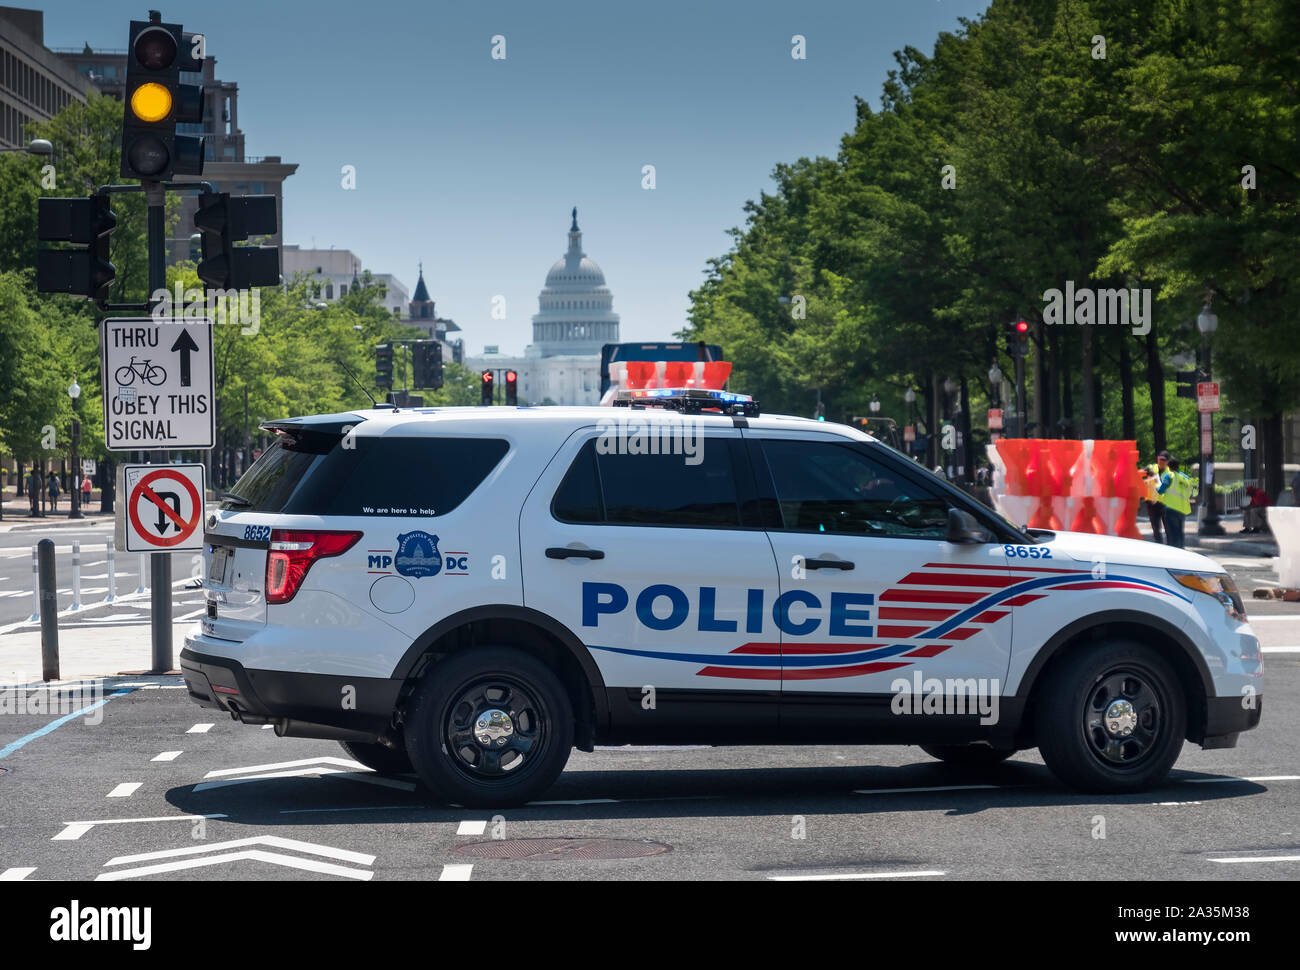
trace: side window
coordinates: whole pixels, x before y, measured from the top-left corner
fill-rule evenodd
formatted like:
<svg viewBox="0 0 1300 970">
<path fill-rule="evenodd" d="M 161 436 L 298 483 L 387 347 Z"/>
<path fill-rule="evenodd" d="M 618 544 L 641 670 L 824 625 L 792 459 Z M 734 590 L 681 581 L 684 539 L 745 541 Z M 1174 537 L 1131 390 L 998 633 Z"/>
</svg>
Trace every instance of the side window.
<svg viewBox="0 0 1300 970">
<path fill-rule="evenodd" d="M 689 457 L 682 454 L 601 453 L 593 440 L 583 446 L 556 493 L 552 506 L 553 514 L 562 521 L 671 527 L 738 528 L 742 524 L 730 448 L 724 438 L 701 439 L 698 451 Z"/>
<path fill-rule="evenodd" d="M 943 539 L 947 531 L 948 500 L 899 475 L 850 446 L 835 443 L 766 438 L 761 444 L 775 485 L 784 531 L 833 533 L 889 537 Z"/>
<path fill-rule="evenodd" d="M 598 523 L 604 521 L 604 510 L 601 498 L 595 459 L 595 440 L 585 443 L 574 461 L 557 491 L 552 503 L 552 514 L 561 521 L 576 523 Z"/>
</svg>

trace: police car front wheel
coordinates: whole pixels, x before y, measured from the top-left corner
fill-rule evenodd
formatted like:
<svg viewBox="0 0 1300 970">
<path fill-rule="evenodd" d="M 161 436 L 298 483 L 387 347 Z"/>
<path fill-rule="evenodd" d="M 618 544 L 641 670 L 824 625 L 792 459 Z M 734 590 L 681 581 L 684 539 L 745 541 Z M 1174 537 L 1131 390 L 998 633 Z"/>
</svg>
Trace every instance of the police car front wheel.
<svg viewBox="0 0 1300 970">
<path fill-rule="evenodd" d="M 506 647 L 476 647 L 454 655 L 428 669 L 412 697 L 405 724 L 407 753 L 421 780 L 438 797 L 468 807 L 490 807 L 523 804 L 548 789 L 563 770 L 573 745 L 573 718 L 569 698 L 557 675 L 536 657 L 523 650 Z"/>
<path fill-rule="evenodd" d="M 1048 767 L 1067 785 L 1088 792 L 1119 793 L 1146 790 L 1163 780 L 1180 753 L 1186 727 L 1186 704 L 1182 688 L 1170 664 L 1155 650 L 1132 640 L 1114 640 L 1092 646 L 1078 646 L 1056 666 L 1037 701 L 1035 724 L 1039 750 Z"/>
</svg>

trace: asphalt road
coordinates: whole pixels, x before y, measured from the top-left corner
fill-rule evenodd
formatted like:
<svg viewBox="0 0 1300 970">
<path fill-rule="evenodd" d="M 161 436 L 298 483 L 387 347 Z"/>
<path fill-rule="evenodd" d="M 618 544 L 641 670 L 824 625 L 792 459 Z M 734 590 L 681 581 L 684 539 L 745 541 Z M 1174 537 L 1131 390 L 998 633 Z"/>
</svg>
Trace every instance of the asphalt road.
<svg viewBox="0 0 1300 970">
<path fill-rule="evenodd" d="M 107 545 L 114 539 L 111 521 L 84 527 L 64 525 L 51 528 L 28 528 L 25 522 L 17 528 L 0 533 L 0 634 L 26 623 L 34 612 L 31 549 L 43 538 L 53 538 L 56 550 L 56 574 L 61 626 L 147 623 L 149 618 L 149 593 L 136 595 L 136 590 L 142 585 L 139 554 L 115 552 L 116 600 L 108 604 Z M 187 579 L 202 567 L 195 553 L 172 553 L 173 616 L 200 615 L 205 606 L 201 590 L 188 588 Z M 80 542 L 82 565 L 82 608 L 73 612 L 72 542 Z M 142 584 L 148 588 L 148 566 Z"/>
<path fill-rule="evenodd" d="M 1188 744 L 1167 785 L 1147 794 L 1119 797 L 1084 796 L 1061 788 L 1032 750 L 991 771 L 968 775 L 932 760 L 916 747 L 613 748 L 575 754 L 546 801 L 498 812 L 430 805 L 412 780 L 384 779 L 349 763 L 333 742 L 276 738 L 272 731 L 237 724 L 192 705 L 176 677 L 113 681 L 102 707 L 12 747 L 56 720 L 49 712 L 4 714 L 0 724 L 0 878 L 216 880 L 589 879 L 713 880 L 838 879 L 1115 879 L 1300 879 L 1300 655 L 1299 651 L 1265 654 L 1264 722 L 1234 749 L 1206 751 Z M 1300 644 L 1300 617 L 1264 603 L 1257 628 L 1266 645 Z M 608 851 L 620 858 L 589 858 L 583 854 Z"/>
</svg>

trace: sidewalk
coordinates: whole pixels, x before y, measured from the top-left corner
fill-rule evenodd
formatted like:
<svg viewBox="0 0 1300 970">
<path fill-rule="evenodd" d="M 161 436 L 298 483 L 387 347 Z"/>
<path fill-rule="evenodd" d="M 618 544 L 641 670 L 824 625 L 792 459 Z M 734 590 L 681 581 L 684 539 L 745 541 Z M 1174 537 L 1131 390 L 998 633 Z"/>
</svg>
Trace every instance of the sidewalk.
<svg viewBox="0 0 1300 970">
<path fill-rule="evenodd" d="M 25 499 L 21 501 L 11 500 L 3 504 L 3 518 L 0 522 L 0 533 L 31 531 L 43 531 L 70 526 L 81 526 L 114 521 L 114 513 L 99 513 L 100 502 L 96 496 L 87 508 L 82 508 L 84 518 L 78 520 L 69 518 L 70 504 L 68 500 L 61 499 L 58 510 L 47 510 L 43 517 L 30 517 L 30 508 Z"/>
<path fill-rule="evenodd" d="M 59 629 L 60 680 L 69 680 L 147 671 L 151 665 L 151 628 L 147 623 L 120 627 Z M 0 686 L 40 682 L 42 671 L 40 630 L 31 630 L 0 636 Z M 173 624 L 173 669 L 178 661 L 186 633 L 196 625 L 193 620 Z"/>
<path fill-rule="evenodd" d="M 1239 516 L 1234 519 L 1222 518 L 1221 523 L 1226 535 L 1214 537 L 1197 535 L 1195 518 L 1189 517 L 1186 525 L 1185 548 L 1213 557 L 1220 556 L 1236 556 L 1260 558 L 1270 558 L 1279 556 L 1278 545 L 1274 537 L 1269 533 L 1239 534 L 1242 524 Z M 1149 520 L 1143 515 L 1139 515 L 1137 524 L 1145 539 L 1151 542 L 1152 534 Z"/>
</svg>

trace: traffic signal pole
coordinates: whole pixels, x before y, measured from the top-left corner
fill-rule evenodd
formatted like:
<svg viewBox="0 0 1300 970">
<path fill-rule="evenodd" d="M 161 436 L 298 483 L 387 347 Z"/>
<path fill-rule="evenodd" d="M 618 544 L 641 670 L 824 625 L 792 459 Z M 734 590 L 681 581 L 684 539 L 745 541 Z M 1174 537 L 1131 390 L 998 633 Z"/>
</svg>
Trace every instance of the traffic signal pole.
<svg viewBox="0 0 1300 970">
<path fill-rule="evenodd" d="M 150 673 L 165 673 L 173 668 L 171 562 L 171 554 L 166 552 L 151 553 L 151 608 L 152 662 Z M 166 192 L 162 182 L 145 182 L 143 186 L 147 208 L 147 245 L 149 292 L 151 301 L 153 293 L 166 288 L 165 206 Z M 168 454 L 164 449 L 151 452 L 150 463 L 166 464 Z"/>
</svg>

